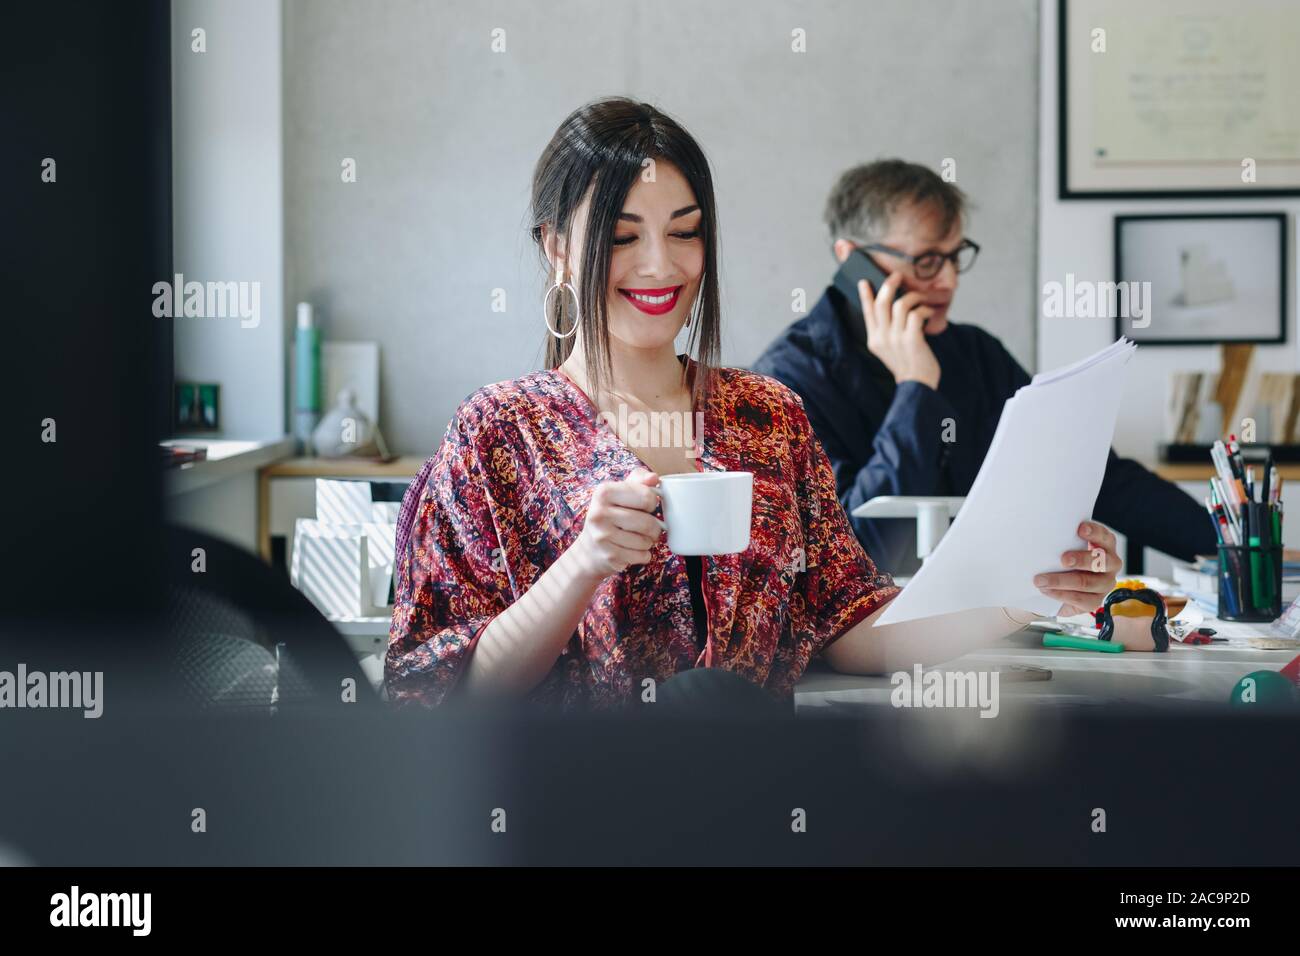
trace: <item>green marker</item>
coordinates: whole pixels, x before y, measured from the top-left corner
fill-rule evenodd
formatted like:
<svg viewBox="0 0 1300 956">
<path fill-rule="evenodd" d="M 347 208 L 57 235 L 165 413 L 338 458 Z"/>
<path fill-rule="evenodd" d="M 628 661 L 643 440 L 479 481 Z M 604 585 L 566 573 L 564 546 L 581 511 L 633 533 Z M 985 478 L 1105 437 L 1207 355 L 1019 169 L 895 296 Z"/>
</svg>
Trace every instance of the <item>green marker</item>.
<svg viewBox="0 0 1300 956">
<path fill-rule="evenodd" d="M 1254 599 L 1254 609 L 1259 610 L 1265 607 L 1268 601 L 1261 572 L 1261 536 L 1256 532 L 1248 538 L 1250 549 L 1250 571 L 1252 578 L 1252 592 Z M 1257 531 L 1258 527 L 1258 513 L 1252 513 L 1253 523 L 1252 528 Z"/>
<path fill-rule="evenodd" d="M 1057 632 L 1048 632 L 1044 634 L 1042 643 L 1045 648 L 1053 648 L 1079 650 L 1107 653 L 1119 653 L 1124 651 L 1124 645 L 1114 641 L 1104 641 L 1093 638 L 1076 637 Z"/>
</svg>

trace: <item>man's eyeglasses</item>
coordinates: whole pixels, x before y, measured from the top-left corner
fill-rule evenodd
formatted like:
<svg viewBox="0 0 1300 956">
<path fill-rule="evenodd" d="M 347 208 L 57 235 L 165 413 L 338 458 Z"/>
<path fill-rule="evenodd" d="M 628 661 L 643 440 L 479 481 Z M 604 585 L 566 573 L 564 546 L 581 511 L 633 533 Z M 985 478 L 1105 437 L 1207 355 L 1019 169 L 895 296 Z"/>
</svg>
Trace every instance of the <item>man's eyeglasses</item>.
<svg viewBox="0 0 1300 956">
<path fill-rule="evenodd" d="M 882 252 L 910 263 L 918 279 L 927 280 L 938 275 L 947 261 L 952 260 L 958 274 L 967 271 L 974 265 L 981 247 L 972 240 L 965 239 L 952 253 L 927 252 L 917 256 L 912 256 L 890 247 L 875 243 L 867 244 L 860 247 L 865 251 Z"/>
</svg>

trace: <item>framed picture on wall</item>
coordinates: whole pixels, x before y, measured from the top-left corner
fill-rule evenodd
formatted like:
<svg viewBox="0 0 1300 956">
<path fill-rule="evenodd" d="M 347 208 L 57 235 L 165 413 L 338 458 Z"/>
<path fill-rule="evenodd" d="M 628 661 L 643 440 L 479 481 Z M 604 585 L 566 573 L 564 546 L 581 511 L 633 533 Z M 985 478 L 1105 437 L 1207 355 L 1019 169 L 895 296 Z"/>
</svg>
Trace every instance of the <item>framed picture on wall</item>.
<svg viewBox="0 0 1300 956">
<path fill-rule="evenodd" d="M 1284 212 L 1264 213 L 1213 213 L 1116 216 L 1114 229 L 1116 333 L 1144 345 L 1201 345 L 1227 343 L 1276 344 L 1286 342 L 1287 221 Z"/>
<path fill-rule="evenodd" d="M 1300 86 L 1300 58 L 1295 53 L 1300 30 L 1300 4 L 1292 0 L 1147 0 L 1058 0 L 1058 170 L 1060 199 L 1269 196 L 1300 195 L 1300 110 L 1295 99 Z"/>
<path fill-rule="evenodd" d="M 174 405 L 173 428 L 178 433 L 220 431 L 220 385 L 211 383 L 175 382 L 174 387 Z"/>
</svg>

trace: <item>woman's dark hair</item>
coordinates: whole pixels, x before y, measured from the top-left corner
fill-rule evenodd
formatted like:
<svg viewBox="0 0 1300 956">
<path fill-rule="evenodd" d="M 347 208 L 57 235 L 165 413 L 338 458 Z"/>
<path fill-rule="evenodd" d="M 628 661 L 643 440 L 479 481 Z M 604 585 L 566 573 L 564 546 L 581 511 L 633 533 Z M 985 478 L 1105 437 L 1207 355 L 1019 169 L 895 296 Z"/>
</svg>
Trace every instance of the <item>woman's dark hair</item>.
<svg viewBox="0 0 1300 956">
<path fill-rule="evenodd" d="M 607 293 L 614 232 L 628 192 L 647 166 L 646 159 L 670 163 L 679 169 L 692 189 L 701 211 L 700 233 L 704 243 L 704 265 L 686 349 L 699 368 L 691 387 L 697 403 L 706 393 L 720 354 L 720 312 L 717 270 L 717 210 L 708 162 L 699 145 L 676 121 L 653 106 L 620 96 L 593 101 L 570 114 L 560 125 L 536 164 L 532 189 L 532 235 L 545 257 L 542 228 L 545 224 L 567 243 L 575 212 L 590 189 L 590 204 L 583 250 L 568 249 L 569 277 L 578 261 L 580 330 L 584 346 L 587 378 L 599 392 L 611 378 L 607 317 Z M 549 297 L 547 317 L 553 328 L 566 332 L 573 324 L 565 306 L 571 297 L 558 291 Z M 546 367 L 557 368 L 572 351 L 574 339 L 547 336 Z"/>
</svg>

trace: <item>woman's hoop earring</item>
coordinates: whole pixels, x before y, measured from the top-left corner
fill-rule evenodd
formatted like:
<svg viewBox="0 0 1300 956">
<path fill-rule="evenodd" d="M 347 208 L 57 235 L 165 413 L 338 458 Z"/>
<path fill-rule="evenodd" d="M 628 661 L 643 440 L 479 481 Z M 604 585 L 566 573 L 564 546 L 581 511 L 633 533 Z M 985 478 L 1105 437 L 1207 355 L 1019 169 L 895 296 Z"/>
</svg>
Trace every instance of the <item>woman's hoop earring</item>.
<svg viewBox="0 0 1300 956">
<path fill-rule="evenodd" d="M 563 281 L 564 271 L 562 265 L 557 268 L 555 283 L 548 288 L 543 299 L 543 317 L 550 334 L 558 339 L 566 339 L 575 334 L 578 328 L 580 316 L 580 301 L 576 289 L 572 283 Z M 551 293 L 562 288 L 572 294 L 575 305 L 575 315 L 572 327 L 566 332 L 562 333 L 557 331 L 551 324 L 548 309 Z"/>
</svg>

